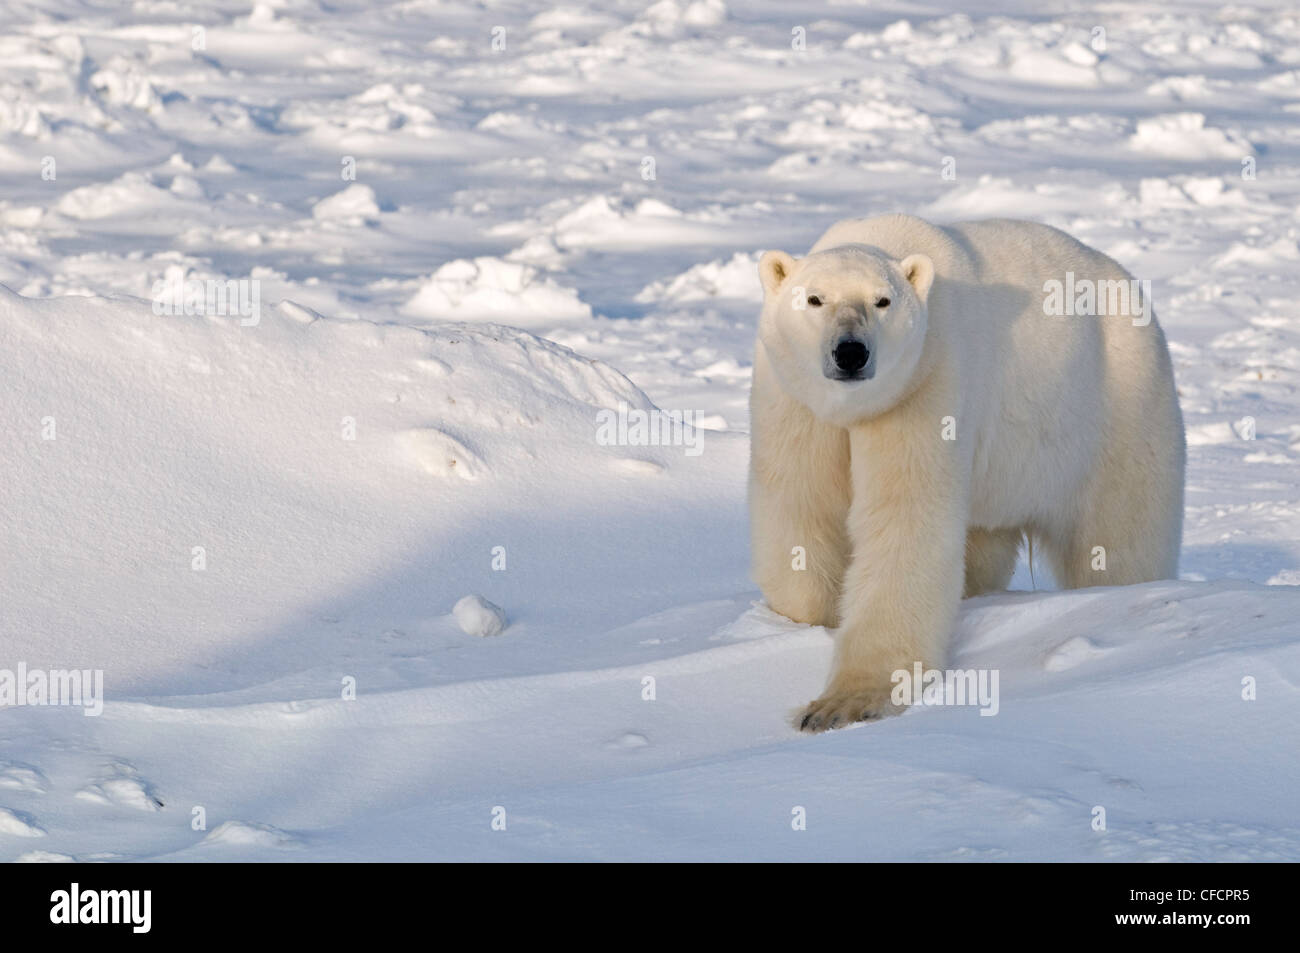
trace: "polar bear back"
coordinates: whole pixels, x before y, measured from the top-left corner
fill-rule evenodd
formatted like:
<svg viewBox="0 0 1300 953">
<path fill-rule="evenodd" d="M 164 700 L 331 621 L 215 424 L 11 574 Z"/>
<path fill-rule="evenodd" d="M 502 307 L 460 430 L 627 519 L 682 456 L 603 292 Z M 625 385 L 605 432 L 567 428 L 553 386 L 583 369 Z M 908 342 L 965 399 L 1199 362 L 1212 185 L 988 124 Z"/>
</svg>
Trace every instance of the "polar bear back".
<svg viewBox="0 0 1300 953">
<path fill-rule="evenodd" d="M 872 245 L 896 260 L 920 252 L 933 259 L 936 277 L 929 301 L 931 346 L 947 352 L 960 379 L 959 436 L 973 442 L 972 517 L 978 525 L 1000 525 L 1011 519 L 1032 521 L 1049 515 L 1038 511 L 1047 499 L 1080 491 L 1098 453 L 1109 444 L 1133 445 L 1135 436 L 1152 427 L 1152 416 L 1168 421 L 1160 429 L 1182 433 L 1169 358 L 1162 331 L 1153 316 L 1141 326 L 1130 316 L 1065 315 L 1045 313 L 1048 283 L 1065 281 L 1130 282 L 1133 277 L 1112 259 L 1055 228 L 1032 222 L 996 219 L 938 226 L 909 215 L 888 215 L 835 223 L 811 249 L 815 252 L 846 244 Z M 1056 492 L 1044 495 L 1043 486 L 1052 486 Z"/>
</svg>

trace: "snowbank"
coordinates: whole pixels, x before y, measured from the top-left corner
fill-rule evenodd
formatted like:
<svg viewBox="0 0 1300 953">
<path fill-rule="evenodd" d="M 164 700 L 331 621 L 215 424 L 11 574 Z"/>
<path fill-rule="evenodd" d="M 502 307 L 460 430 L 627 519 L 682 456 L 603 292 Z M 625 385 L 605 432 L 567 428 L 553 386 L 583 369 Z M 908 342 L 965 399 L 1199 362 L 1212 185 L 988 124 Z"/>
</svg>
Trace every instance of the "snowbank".
<svg viewBox="0 0 1300 953">
<path fill-rule="evenodd" d="M 525 2 L 505 18 L 500 51 L 473 4 L 288 5 L 196 10 L 184 25 L 149 3 L 106 11 L 79 0 L 6 5 L 0 59 L 0 443 L 0 667 L 103 669 L 104 713 L 35 705 L 0 711 L 0 860 L 213 859 L 1294 859 L 1300 556 L 1300 326 L 1295 317 L 1300 22 L 1283 0 L 1243 7 L 1112 5 L 1100 24 L 1024 2 L 892 12 L 871 4 L 814 3 L 798 16 L 706 0 L 592 7 Z M 1020 565 L 1012 592 L 963 605 L 953 664 L 1000 672 L 997 716 L 945 706 L 809 739 L 791 734 L 785 712 L 819 693 L 830 639 L 751 605 L 745 503 L 748 403 L 760 249 L 805 249 L 833 219 L 903 209 L 936 218 L 1030 215 L 1073 232 L 1153 282 L 1190 435 L 1182 581 L 1060 594 Z M 147 298 L 173 276 L 191 282 L 258 281 L 258 317 L 155 313 Z M 599 440 L 598 412 L 694 412 L 703 449 Z M 468 592 L 505 609 L 511 626 L 497 639 L 465 634 L 451 610 Z"/>
</svg>

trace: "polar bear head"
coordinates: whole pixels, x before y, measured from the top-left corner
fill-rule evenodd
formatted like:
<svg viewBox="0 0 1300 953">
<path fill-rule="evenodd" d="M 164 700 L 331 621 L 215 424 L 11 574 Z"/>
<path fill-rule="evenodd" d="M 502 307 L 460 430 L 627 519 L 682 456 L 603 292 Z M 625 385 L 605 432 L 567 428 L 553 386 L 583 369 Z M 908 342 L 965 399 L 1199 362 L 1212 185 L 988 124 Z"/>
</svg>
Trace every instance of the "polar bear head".
<svg viewBox="0 0 1300 953">
<path fill-rule="evenodd" d="M 793 398 L 808 407 L 818 418 L 843 427 L 877 415 L 893 407 L 909 390 L 920 362 L 928 325 L 927 300 L 934 277 L 934 265 L 927 255 L 914 254 L 898 260 L 869 245 L 847 244 L 815 252 L 797 260 L 782 251 L 767 251 L 758 264 L 765 297 L 758 338 L 782 387 Z"/>
</svg>

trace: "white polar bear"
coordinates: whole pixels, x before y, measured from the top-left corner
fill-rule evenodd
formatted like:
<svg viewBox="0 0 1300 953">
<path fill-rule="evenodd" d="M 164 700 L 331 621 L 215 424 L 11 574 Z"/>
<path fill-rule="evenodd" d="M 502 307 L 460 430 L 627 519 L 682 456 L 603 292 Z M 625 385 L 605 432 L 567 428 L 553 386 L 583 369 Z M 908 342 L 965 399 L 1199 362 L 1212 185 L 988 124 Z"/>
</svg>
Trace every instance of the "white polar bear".
<svg viewBox="0 0 1300 953">
<path fill-rule="evenodd" d="M 765 296 L 753 368 L 750 503 L 754 575 L 772 609 L 798 621 L 835 628 L 836 654 L 825 693 L 794 715 L 797 728 L 818 731 L 889 713 L 892 672 L 941 666 L 961 597 L 1006 588 L 1024 536 L 1038 544 L 1063 587 L 1128 584 L 1175 576 L 1181 536 L 1185 439 L 1168 350 L 1147 296 L 1115 314 L 1116 295 L 1130 288 L 1131 276 L 1110 258 L 1047 226 L 1007 219 L 938 227 L 912 216 L 892 215 L 834 224 L 802 260 L 770 250 L 758 266 Z M 1061 288 L 1095 290 L 1060 317 L 1045 313 Z"/>
</svg>

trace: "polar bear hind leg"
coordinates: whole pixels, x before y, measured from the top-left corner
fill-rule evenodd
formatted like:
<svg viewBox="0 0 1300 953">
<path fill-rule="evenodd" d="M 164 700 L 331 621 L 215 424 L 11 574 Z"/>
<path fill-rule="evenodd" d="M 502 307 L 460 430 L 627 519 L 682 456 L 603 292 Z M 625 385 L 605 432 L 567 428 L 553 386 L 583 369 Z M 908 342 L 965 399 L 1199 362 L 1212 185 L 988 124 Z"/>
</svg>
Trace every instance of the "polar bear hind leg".
<svg viewBox="0 0 1300 953">
<path fill-rule="evenodd" d="M 1181 419 L 1170 382 L 1168 394 L 1158 393 L 1132 407 L 1133 412 L 1117 421 L 1116 433 L 1108 442 L 1068 522 L 1042 534 L 1043 547 L 1058 584 L 1063 588 L 1135 584 L 1177 577 L 1182 530 L 1185 447 Z"/>
<path fill-rule="evenodd" d="M 1182 509 L 1181 490 L 1163 495 L 1143 492 L 1132 483 L 1124 484 L 1112 478 L 1097 483 L 1089 494 L 1076 523 L 1063 531 L 1045 535 L 1044 548 L 1058 584 L 1063 588 L 1135 584 L 1176 577 Z"/>
</svg>

